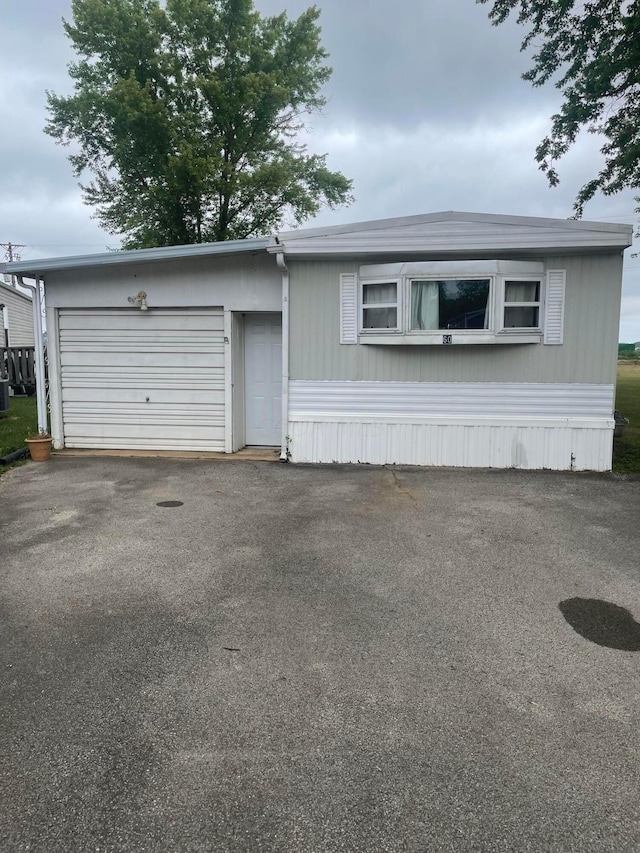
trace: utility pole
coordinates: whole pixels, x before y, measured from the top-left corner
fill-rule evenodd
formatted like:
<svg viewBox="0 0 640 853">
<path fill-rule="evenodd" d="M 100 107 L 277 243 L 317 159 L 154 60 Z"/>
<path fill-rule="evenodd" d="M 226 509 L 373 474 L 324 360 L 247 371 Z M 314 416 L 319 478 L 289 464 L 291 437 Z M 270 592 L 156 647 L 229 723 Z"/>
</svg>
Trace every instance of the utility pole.
<svg viewBox="0 0 640 853">
<path fill-rule="evenodd" d="M 5 260 L 11 262 L 20 260 L 20 255 L 14 250 L 19 249 L 26 248 L 27 246 L 23 244 L 14 244 L 10 242 L 6 243 L 0 243 L 0 247 L 5 248 Z M 17 283 L 14 275 L 11 275 L 11 286 L 15 289 L 17 289 Z"/>
</svg>

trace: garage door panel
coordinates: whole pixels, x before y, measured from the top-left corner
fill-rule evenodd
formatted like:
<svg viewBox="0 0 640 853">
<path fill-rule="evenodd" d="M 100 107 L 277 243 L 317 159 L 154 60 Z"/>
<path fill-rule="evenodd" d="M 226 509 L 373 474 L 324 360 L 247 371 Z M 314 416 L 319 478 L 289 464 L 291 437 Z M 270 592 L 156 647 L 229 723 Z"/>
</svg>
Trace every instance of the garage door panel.
<svg viewBox="0 0 640 853">
<path fill-rule="evenodd" d="M 79 449 L 132 450 L 142 450 L 184 452 L 223 452 L 224 441 L 216 442 L 217 446 L 212 447 L 210 440 L 199 442 L 191 438 L 187 439 L 174 437 L 169 439 L 156 438 L 150 446 L 149 440 L 135 436 L 119 440 L 115 439 L 99 439 L 94 436 L 85 437 L 81 436 L 74 436 L 68 446 Z"/>
<path fill-rule="evenodd" d="M 98 339 L 82 341 L 76 338 L 72 341 L 64 341 L 64 349 L 66 353 L 83 352 L 104 352 L 106 343 L 110 352 L 125 352 L 130 353 L 133 349 L 138 352 L 158 353 L 211 352 L 224 353 L 224 347 L 222 343 L 216 345 L 209 339 L 183 335 L 183 337 L 170 341 L 158 336 L 152 340 L 147 338 L 134 340 L 128 339 L 124 341 Z"/>
<path fill-rule="evenodd" d="M 70 423 L 70 434 L 87 437 L 103 438 L 107 443 L 111 440 L 135 438 L 141 441 L 149 439 L 157 439 L 164 440 L 184 438 L 184 430 L 181 424 L 165 425 L 146 424 L 144 435 L 133 431 L 127 426 L 115 424 L 103 424 L 97 423 L 82 424 L 80 428 L 74 430 L 74 424 Z M 217 427 L 204 426 L 200 427 L 193 426 L 190 431 L 190 437 L 195 441 L 205 442 L 210 440 L 212 431 L 217 434 L 220 441 L 224 441 L 224 424 Z"/>
<path fill-rule="evenodd" d="M 60 338 L 64 345 L 65 349 L 85 348 L 90 349 L 108 344 L 110 348 L 121 348 L 156 347 L 160 346 L 177 351 L 182 351 L 186 345 L 204 349 L 219 348 L 223 346 L 222 330 L 184 330 L 172 332 L 154 329 L 148 331 L 144 334 L 135 334 L 131 332 L 125 335 L 112 332 L 108 334 L 97 330 L 93 330 L 81 332 L 77 330 L 69 330 L 61 332 Z M 216 331 L 220 331 L 221 335 L 215 335 Z"/>
<path fill-rule="evenodd" d="M 75 353 L 64 350 L 61 354 L 61 368 L 64 372 L 66 366 L 77 366 L 78 357 L 82 358 L 82 368 L 94 368 L 99 367 L 106 372 L 111 367 L 130 367 L 132 370 L 141 367 L 161 368 L 172 367 L 185 370 L 189 368 L 202 368 L 209 369 L 213 367 L 224 368 L 224 354 L 212 352 L 152 353 L 135 351 L 135 353 L 123 351 L 115 352 L 108 350 Z M 132 355 L 135 355 L 135 366 L 132 366 Z"/>
<path fill-rule="evenodd" d="M 85 390 L 90 393 L 97 389 L 114 389 L 117 393 L 132 390 L 151 392 L 158 390 L 184 390 L 200 392 L 207 391 L 217 391 L 225 385 L 214 379 L 210 381 L 198 381 L 193 379 L 189 381 L 180 379 L 170 380 L 155 379 L 142 382 L 137 378 L 127 379 L 123 378 L 116 383 L 110 383 L 102 377 L 94 379 L 87 375 L 83 375 L 74 379 L 66 378 L 65 383 L 65 399 L 67 399 L 67 393 L 75 389 Z"/>
<path fill-rule="evenodd" d="M 206 404 L 202 404 L 202 387 L 189 389 L 183 387 L 169 388 L 161 387 L 147 391 L 136 388 L 92 387 L 88 388 L 71 386 L 67 388 L 65 395 L 65 407 L 83 405 L 88 411 L 95 410 L 100 404 L 116 404 L 121 407 L 133 404 L 152 406 L 171 407 L 176 405 L 187 407 L 209 408 Z M 215 406 L 224 406 L 225 398 L 223 387 L 211 385 L 208 389 L 208 403 Z"/>
<path fill-rule="evenodd" d="M 190 310 L 144 311 L 125 310 L 61 311 L 59 317 L 62 408 L 66 445 L 70 447 L 117 449 L 165 449 L 224 451 L 225 405 L 224 323 L 221 310 Z"/>
<path fill-rule="evenodd" d="M 177 421 L 183 423 L 188 420 L 192 424 L 202 424 L 218 422 L 224 424 L 224 402 L 217 406 L 198 407 L 198 413 L 194 414 L 193 407 L 185 406 L 173 406 L 146 404 L 142 403 L 121 405 L 117 410 L 112 406 L 96 404 L 65 404 L 65 413 L 67 422 L 90 422 L 121 423 L 124 418 L 135 418 L 137 422 L 150 421 L 160 424 L 164 422 Z"/>
<path fill-rule="evenodd" d="M 126 366 L 115 367 L 111 366 L 106 371 L 96 365 L 90 368 L 83 366 L 69 365 L 64 372 L 65 385 L 70 387 L 74 384 L 81 383 L 85 386 L 120 387 L 131 387 L 132 383 L 137 387 L 145 387 L 151 383 L 157 386 L 200 387 L 201 383 L 217 383 L 220 388 L 224 386 L 224 367 L 207 369 L 190 368 L 187 374 L 183 368 L 166 367 L 161 371 L 156 370 L 152 367 L 146 368 L 138 367 L 134 370 Z"/>
<path fill-rule="evenodd" d="M 120 338 L 129 331 L 137 334 L 154 333 L 158 331 L 167 331 L 174 334 L 183 331 L 193 332 L 198 330 L 223 332 L 224 326 L 223 310 L 175 310 L 165 309 L 142 312 L 138 309 L 121 310 L 117 309 L 96 311 L 61 310 L 59 317 L 59 327 L 61 334 L 68 330 L 104 332 L 109 336 Z"/>
<path fill-rule="evenodd" d="M 91 343 L 95 341 L 110 343 L 120 343 L 153 341 L 159 338 L 171 345 L 178 347 L 186 340 L 191 337 L 210 344 L 213 342 L 217 343 L 223 339 L 223 328 L 195 328 L 183 323 L 177 328 L 164 328 L 160 325 L 142 329 L 129 328 L 120 330 L 106 329 L 60 329 L 60 338 L 67 343 L 80 342 L 86 342 Z"/>
</svg>

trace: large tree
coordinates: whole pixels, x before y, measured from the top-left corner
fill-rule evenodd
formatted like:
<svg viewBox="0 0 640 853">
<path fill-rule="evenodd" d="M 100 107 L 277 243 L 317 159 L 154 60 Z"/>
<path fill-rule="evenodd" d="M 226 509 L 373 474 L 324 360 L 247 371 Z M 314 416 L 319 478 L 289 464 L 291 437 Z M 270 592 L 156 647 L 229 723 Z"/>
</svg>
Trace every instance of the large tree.
<svg viewBox="0 0 640 853">
<path fill-rule="evenodd" d="M 350 202 L 351 181 L 326 167 L 326 155 L 310 155 L 300 140 L 305 115 L 321 109 L 325 102 L 320 90 L 331 75 L 320 40 L 317 8 L 311 7 L 295 21 L 283 14 L 262 19 L 249 0 L 104 0 L 72 0 L 73 22 L 63 24 L 79 60 L 68 67 L 75 93 L 68 98 L 47 92 L 50 117 L 45 131 L 63 144 L 75 143 L 70 159 L 76 176 L 91 175 L 91 180 L 82 187 L 85 202 L 95 207 L 97 220 L 110 233 L 124 235 L 124 247 L 130 248 L 215 241 L 265 234 L 288 220 L 299 223 L 326 205 L 330 207 Z"/>
<path fill-rule="evenodd" d="M 495 25 L 502 24 L 516 9 L 518 23 L 528 26 L 528 32 L 522 43 L 522 50 L 534 49 L 532 68 L 522 76 L 537 87 L 553 79 L 564 97 L 560 111 L 553 116 L 550 134 L 537 146 L 536 159 L 553 187 L 560 181 L 554 164 L 571 148 L 582 128 L 601 135 L 604 164 L 598 174 L 587 182 L 578 192 L 574 206 L 576 214 L 581 216 L 584 204 L 598 192 L 609 195 L 628 187 L 640 188 L 640 0 L 475 0 L 480 3 L 491 3 L 490 17 Z"/>
</svg>

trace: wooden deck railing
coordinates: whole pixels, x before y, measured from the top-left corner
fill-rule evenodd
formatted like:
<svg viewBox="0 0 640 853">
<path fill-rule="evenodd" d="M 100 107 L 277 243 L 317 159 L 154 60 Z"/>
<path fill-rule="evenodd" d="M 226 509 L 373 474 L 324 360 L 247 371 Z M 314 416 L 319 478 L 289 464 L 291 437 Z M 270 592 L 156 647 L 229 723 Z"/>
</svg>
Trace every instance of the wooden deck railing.
<svg viewBox="0 0 640 853">
<path fill-rule="evenodd" d="M 35 347 L 11 347 L 7 348 L 0 348 L 0 377 L 9 379 L 10 386 L 14 388 L 24 388 L 27 392 L 34 389 L 36 384 L 35 371 Z"/>
</svg>

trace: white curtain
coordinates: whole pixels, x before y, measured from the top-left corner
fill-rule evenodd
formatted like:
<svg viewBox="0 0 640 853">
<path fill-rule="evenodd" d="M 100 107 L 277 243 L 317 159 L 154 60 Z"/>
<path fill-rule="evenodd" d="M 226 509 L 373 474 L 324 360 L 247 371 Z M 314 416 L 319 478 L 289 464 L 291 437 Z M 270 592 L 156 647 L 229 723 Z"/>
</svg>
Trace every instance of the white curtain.
<svg viewBox="0 0 640 853">
<path fill-rule="evenodd" d="M 398 297 L 397 283 L 384 283 L 365 284 L 363 288 L 363 327 L 369 329 L 392 329 L 397 327 L 397 307 L 375 307 L 379 305 L 390 304 L 396 306 Z"/>
<path fill-rule="evenodd" d="M 363 300 L 366 305 L 373 305 L 377 303 L 396 303 L 397 299 L 397 283 L 376 283 L 364 286 Z"/>
<path fill-rule="evenodd" d="M 537 293 L 538 283 L 530 281 L 507 281 L 505 287 L 505 303 L 531 302 L 537 301 Z M 537 309 L 529 307 L 508 306 L 505 308 L 504 325 L 508 328 L 529 328 L 537 325 Z"/>
<path fill-rule="evenodd" d="M 506 283 L 505 302 L 524 302 L 535 301 L 535 293 L 530 282 L 524 282 L 510 281 Z"/>
<path fill-rule="evenodd" d="M 439 285 L 437 281 L 413 281 L 411 292 L 411 330 L 427 330 L 439 328 Z"/>
</svg>

